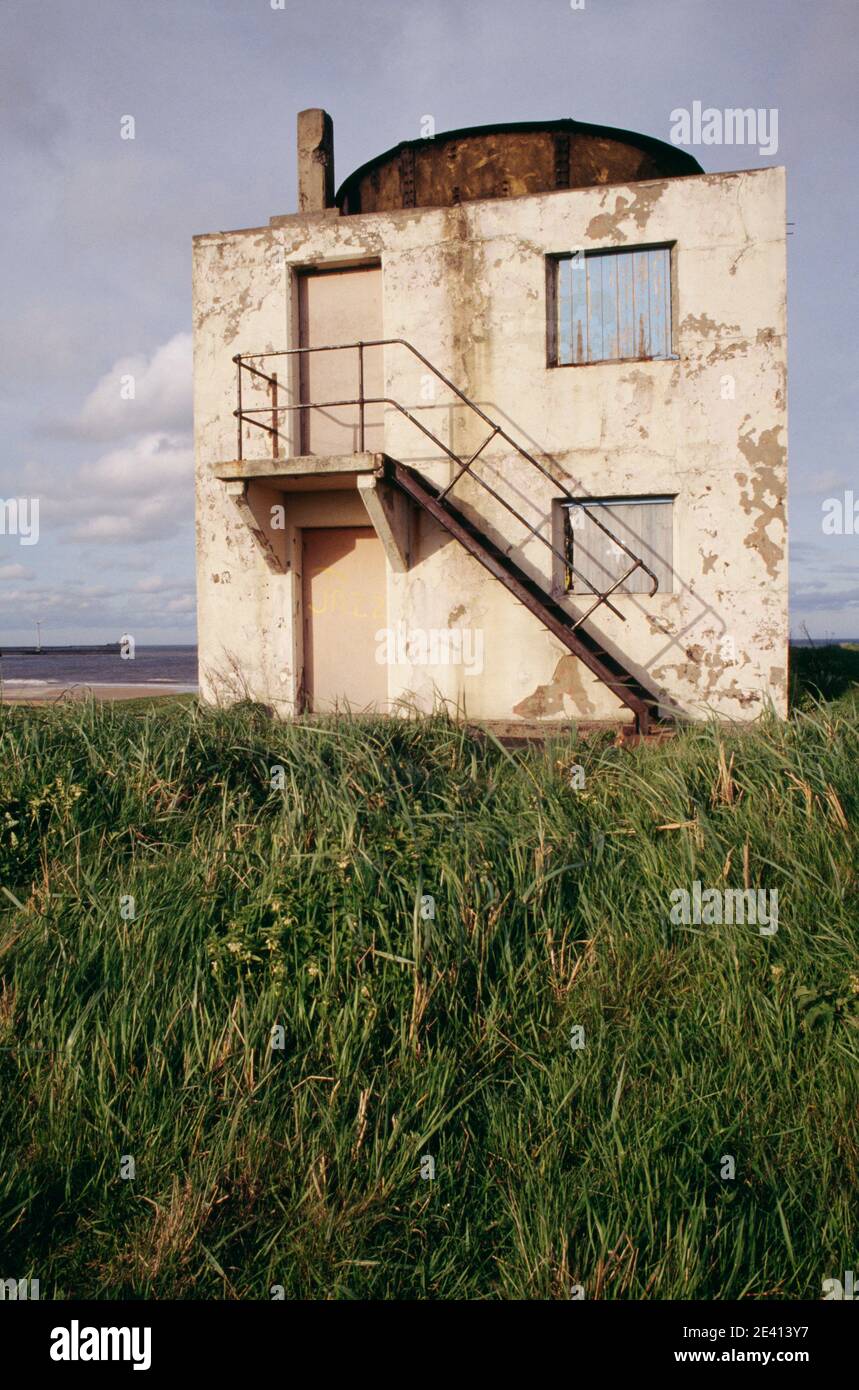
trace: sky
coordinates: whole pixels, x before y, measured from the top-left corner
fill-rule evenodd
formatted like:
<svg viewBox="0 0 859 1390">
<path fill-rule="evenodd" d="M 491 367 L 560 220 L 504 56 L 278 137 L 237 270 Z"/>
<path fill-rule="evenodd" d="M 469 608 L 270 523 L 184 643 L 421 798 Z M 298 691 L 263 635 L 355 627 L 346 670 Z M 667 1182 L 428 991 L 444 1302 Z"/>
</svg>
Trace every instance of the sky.
<svg viewBox="0 0 859 1390">
<path fill-rule="evenodd" d="M 34 641 L 39 620 L 43 643 L 115 641 L 126 630 L 141 644 L 195 642 L 191 379 L 191 237 L 201 232 L 266 224 L 272 215 L 296 211 L 295 116 L 304 107 L 325 107 L 334 118 L 336 181 L 401 140 L 417 138 L 428 114 L 437 131 L 497 122 L 571 117 L 669 139 L 674 109 L 743 107 L 778 111 L 778 150 L 763 157 L 755 147 L 690 146 L 707 172 L 785 164 L 789 207 L 789 425 L 792 634 L 859 636 L 859 533 L 827 534 L 825 503 L 854 489 L 857 503 L 857 264 L 857 0 L 461 0 L 126 0 L 4 0 L 0 85 L 0 174 L 3 188 L 0 359 L 0 575 L 0 645 Z M 38 537 L 25 507 L 13 526 L 3 502 L 39 498 Z M 134 400 L 121 399 L 125 377 L 134 377 Z"/>
</svg>

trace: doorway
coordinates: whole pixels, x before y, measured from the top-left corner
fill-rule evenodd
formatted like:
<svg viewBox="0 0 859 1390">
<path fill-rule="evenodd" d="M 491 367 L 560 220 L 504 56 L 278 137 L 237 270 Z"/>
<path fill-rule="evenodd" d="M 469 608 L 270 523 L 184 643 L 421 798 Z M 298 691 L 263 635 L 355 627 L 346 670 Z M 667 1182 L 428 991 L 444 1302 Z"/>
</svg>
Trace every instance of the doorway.
<svg viewBox="0 0 859 1390">
<path fill-rule="evenodd" d="M 302 533 L 302 589 L 304 628 L 304 706 L 310 712 L 323 713 L 347 706 L 355 712 L 384 709 L 387 701 L 387 666 L 376 661 L 377 650 L 382 649 L 375 634 L 386 625 L 386 566 L 383 546 L 372 527 L 338 527 L 334 528 L 306 528 Z"/>
<path fill-rule="evenodd" d="M 327 347 L 339 344 L 380 340 L 382 333 L 381 266 L 376 265 L 301 272 L 298 278 L 299 347 Z M 353 401 L 359 397 L 359 354 L 357 349 L 299 354 L 299 402 Z M 300 446 L 302 454 L 325 455 L 351 454 L 361 449 L 359 406 L 347 405 L 300 410 Z M 381 397 L 384 391 L 383 348 L 375 347 L 363 350 L 363 397 Z M 383 450 L 383 405 L 365 406 L 363 449 L 370 451 Z"/>
</svg>

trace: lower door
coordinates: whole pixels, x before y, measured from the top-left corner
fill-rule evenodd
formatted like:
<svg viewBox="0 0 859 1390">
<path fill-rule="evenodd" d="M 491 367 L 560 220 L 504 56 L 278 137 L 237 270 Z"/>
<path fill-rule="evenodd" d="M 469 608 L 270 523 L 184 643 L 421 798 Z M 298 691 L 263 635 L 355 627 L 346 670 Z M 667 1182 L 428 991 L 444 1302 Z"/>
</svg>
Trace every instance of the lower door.
<svg viewBox="0 0 859 1390">
<path fill-rule="evenodd" d="M 383 546 L 371 527 L 306 528 L 302 534 L 302 587 L 304 626 L 304 666 L 305 708 L 318 714 L 348 707 L 355 712 L 385 709 L 387 701 L 387 666 L 376 661 L 377 650 L 385 655 L 388 645 L 375 635 L 386 625 L 386 570 Z"/>
</svg>

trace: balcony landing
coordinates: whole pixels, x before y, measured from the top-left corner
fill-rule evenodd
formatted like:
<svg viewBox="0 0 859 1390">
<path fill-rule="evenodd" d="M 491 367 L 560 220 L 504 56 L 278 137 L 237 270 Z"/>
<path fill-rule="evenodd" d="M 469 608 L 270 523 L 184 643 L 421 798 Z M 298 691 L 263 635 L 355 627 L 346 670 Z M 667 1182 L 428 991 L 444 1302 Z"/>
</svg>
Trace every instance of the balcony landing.
<svg viewBox="0 0 859 1390">
<path fill-rule="evenodd" d="M 306 491 L 351 488 L 357 488 L 361 476 L 383 476 L 385 454 L 374 452 L 357 452 L 344 455 L 310 455 L 279 458 L 268 457 L 225 460 L 210 465 L 212 474 L 223 482 L 241 482 L 260 481 L 284 491 Z"/>
</svg>

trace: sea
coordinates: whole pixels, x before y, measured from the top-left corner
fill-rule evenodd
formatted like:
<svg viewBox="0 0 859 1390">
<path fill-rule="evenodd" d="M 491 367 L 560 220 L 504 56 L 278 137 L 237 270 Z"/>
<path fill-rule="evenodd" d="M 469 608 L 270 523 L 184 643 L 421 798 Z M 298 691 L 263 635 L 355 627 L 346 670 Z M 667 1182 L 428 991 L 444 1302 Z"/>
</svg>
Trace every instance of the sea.
<svg viewBox="0 0 859 1390">
<path fill-rule="evenodd" d="M 144 685 L 154 687 L 167 687 L 176 692 L 195 692 L 198 688 L 198 650 L 196 645 L 138 645 L 133 659 L 123 659 L 117 650 L 101 652 L 79 652 L 59 650 L 22 654 L 4 653 L 0 645 L 0 684 L 25 684 L 29 687 L 64 688 L 75 685 L 104 686 Z M 850 643 L 859 643 L 859 638 L 828 637 L 811 639 L 805 638 L 792 639 L 791 645 L 798 647 Z"/>
<path fill-rule="evenodd" d="M 23 654 L 4 653 L 0 643 L 0 681 L 11 684 L 24 683 L 28 686 L 52 688 L 76 685 L 101 686 L 143 685 L 192 692 L 198 689 L 198 653 L 196 645 L 135 645 L 134 659 L 123 659 L 118 650 L 99 652 L 80 652 L 57 650 Z"/>
<path fill-rule="evenodd" d="M 848 645 L 853 646 L 859 644 L 859 637 L 837 637 L 828 635 L 824 637 L 807 638 L 790 638 L 790 647 L 823 647 L 835 645 L 839 646 Z"/>
</svg>

